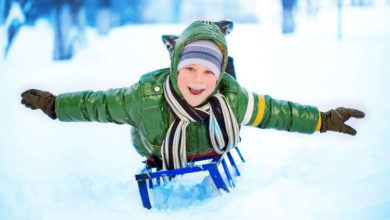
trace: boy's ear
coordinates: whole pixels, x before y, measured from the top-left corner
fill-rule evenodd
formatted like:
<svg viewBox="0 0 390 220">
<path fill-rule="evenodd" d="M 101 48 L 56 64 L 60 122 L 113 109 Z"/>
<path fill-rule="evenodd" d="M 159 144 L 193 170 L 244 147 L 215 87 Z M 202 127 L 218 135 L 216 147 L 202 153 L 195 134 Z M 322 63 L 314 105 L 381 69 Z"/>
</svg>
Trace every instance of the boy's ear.
<svg viewBox="0 0 390 220">
<path fill-rule="evenodd" d="M 174 48 L 175 45 L 178 38 L 178 36 L 174 35 L 162 35 L 162 40 L 168 51 L 170 56 L 172 56 L 172 55 Z"/>
<path fill-rule="evenodd" d="M 221 29 L 222 32 L 225 36 L 229 34 L 233 29 L 233 22 L 231 21 L 226 20 L 222 20 L 222 21 L 217 22 L 213 22 Z"/>
</svg>

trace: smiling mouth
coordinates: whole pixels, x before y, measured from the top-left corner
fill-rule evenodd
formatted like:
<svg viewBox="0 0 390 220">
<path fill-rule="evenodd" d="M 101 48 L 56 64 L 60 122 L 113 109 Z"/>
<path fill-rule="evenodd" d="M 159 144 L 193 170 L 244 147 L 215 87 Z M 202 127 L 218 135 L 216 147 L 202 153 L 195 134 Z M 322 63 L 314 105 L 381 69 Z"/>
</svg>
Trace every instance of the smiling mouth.
<svg viewBox="0 0 390 220">
<path fill-rule="evenodd" d="M 188 87 L 191 94 L 194 95 L 198 95 L 202 93 L 205 89 L 201 89 L 197 90 L 199 89 L 194 89 L 190 87 Z"/>
</svg>

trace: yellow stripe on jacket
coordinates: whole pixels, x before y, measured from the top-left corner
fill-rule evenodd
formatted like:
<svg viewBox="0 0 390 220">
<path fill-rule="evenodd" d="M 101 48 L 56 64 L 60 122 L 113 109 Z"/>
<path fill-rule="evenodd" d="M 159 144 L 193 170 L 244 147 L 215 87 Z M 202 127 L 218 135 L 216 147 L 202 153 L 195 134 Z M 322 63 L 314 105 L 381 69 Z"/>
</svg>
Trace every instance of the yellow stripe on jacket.
<svg viewBox="0 0 390 220">
<path fill-rule="evenodd" d="M 257 114 L 255 120 L 252 124 L 251 126 L 258 126 L 261 122 L 263 118 L 265 109 L 265 100 L 264 96 L 260 95 L 258 95 L 258 106 L 257 110 L 258 108 Z"/>
<path fill-rule="evenodd" d="M 322 121 L 321 115 L 319 111 L 319 117 L 317 125 L 315 131 L 319 131 L 321 127 Z"/>
</svg>

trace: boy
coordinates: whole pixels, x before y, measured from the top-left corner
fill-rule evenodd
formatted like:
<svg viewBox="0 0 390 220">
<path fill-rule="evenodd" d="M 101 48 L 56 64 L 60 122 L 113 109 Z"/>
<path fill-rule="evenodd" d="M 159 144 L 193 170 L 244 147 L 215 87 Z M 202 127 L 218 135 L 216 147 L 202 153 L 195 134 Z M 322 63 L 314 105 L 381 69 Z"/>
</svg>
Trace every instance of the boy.
<svg viewBox="0 0 390 220">
<path fill-rule="evenodd" d="M 40 109 L 53 119 L 57 118 L 61 121 L 88 121 L 109 122 L 132 125 L 131 129 L 133 145 L 140 154 L 146 157 L 161 158 L 164 169 L 173 169 L 186 166 L 187 157 L 214 152 L 221 154 L 237 145 L 239 141 L 239 125 L 246 125 L 261 128 L 269 128 L 306 133 L 312 133 L 316 131 L 325 132 L 329 130 L 355 135 L 357 131 L 343 123 L 351 117 L 364 118 L 364 113 L 355 109 L 339 108 L 324 113 L 311 106 L 305 106 L 290 102 L 275 100 L 270 97 L 248 92 L 243 88 L 229 75 L 225 73 L 228 57 L 227 47 L 224 34 L 224 29 L 211 22 L 203 22 L 197 21 L 188 26 L 177 40 L 174 46 L 171 58 L 171 67 L 154 71 L 150 73 L 143 75 L 137 83 L 130 87 L 97 92 L 89 91 L 62 94 L 55 96 L 47 92 L 32 89 L 22 93 L 22 103 L 32 109 Z"/>
</svg>

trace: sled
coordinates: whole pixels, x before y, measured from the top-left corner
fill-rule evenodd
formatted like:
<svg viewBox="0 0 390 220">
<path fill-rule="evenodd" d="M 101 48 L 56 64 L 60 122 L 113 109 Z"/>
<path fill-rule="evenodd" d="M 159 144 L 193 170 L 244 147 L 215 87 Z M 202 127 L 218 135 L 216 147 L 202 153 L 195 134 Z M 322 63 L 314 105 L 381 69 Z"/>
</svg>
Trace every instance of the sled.
<svg viewBox="0 0 390 220">
<path fill-rule="evenodd" d="M 210 176 L 218 190 L 223 190 L 230 193 L 228 186 L 234 189 L 235 185 L 233 179 L 226 162 L 225 158 L 226 156 L 234 170 L 236 176 L 240 176 L 240 173 L 232 155 L 230 151 L 224 154 L 219 155 L 214 152 L 187 158 L 188 166 L 182 168 L 170 170 L 161 170 L 161 168 L 153 158 L 148 158 L 145 166 L 140 173 L 135 175 L 136 180 L 138 184 L 139 191 L 143 206 L 148 209 L 152 208 L 149 196 L 148 190 L 161 184 L 161 179 L 166 183 L 177 175 L 182 175 L 197 172 L 208 171 Z M 222 165 L 228 184 L 226 184 L 220 173 L 218 167 Z M 242 162 L 245 162 L 239 149 L 235 147 L 237 153 Z"/>
</svg>

